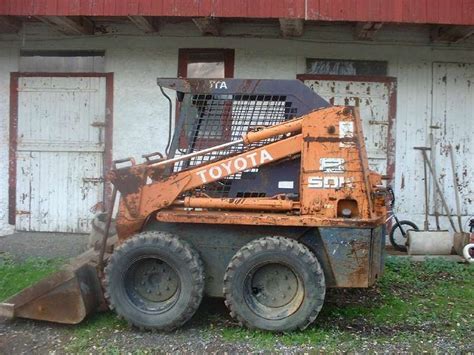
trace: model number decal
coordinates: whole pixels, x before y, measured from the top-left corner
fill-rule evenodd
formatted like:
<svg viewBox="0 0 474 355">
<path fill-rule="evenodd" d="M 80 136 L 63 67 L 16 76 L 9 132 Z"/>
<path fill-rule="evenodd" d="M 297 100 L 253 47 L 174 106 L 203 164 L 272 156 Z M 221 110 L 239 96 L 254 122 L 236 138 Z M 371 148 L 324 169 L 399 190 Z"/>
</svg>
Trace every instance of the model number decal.
<svg viewBox="0 0 474 355">
<path fill-rule="evenodd" d="M 345 170 L 344 163 L 345 165 L 345 160 L 342 158 L 320 158 L 320 170 L 326 173 L 343 173 Z"/>
<path fill-rule="evenodd" d="M 352 178 L 346 178 L 342 176 L 309 176 L 308 179 L 308 188 L 315 189 L 337 189 L 345 187 L 352 187 Z"/>
</svg>

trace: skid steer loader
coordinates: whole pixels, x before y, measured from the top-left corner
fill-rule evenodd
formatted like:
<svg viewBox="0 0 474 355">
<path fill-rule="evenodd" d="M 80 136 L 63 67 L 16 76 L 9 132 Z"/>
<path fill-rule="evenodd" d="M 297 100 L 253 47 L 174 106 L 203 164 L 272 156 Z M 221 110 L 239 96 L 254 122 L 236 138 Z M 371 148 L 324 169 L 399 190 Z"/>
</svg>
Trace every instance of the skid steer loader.
<svg viewBox="0 0 474 355">
<path fill-rule="evenodd" d="M 17 294 L 0 306 L 0 314 L 9 317 L 21 317 L 67 323 L 78 323 L 91 311 L 110 308 L 138 328 L 168 330 L 179 327 L 191 318 L 199 306 L 203 296 L 223 297 L 232 317 L 248 327 L 277 331 L 303 329 L 315 320 L 323 304 L 327 287 L 370 287 L 383 272 L 384 224 L 386 213 L 384 191 L 380 175 L 369 170 L 360 118 L 357 108 L 332 106 L 297 80 L 258 80 L 158 79 L 158 84 L 170 105 L 170 122 L 175 128 L 164 155 L 154 153 L 143 156 L 144 161 L 138 164 L 131 158 L 115 161 L 107 179 L 113 186 L 111 207 L 120 192 L 115 226 L 110 212 L 103 221 L 104 236 L 98 247 L 76 258 L 60 272 Z M 171 118 L 171 97 L 162 89 L 175 90 L 177 121 Z M 118 234 L 109 238 L 111 224 Z"/>
</svg>

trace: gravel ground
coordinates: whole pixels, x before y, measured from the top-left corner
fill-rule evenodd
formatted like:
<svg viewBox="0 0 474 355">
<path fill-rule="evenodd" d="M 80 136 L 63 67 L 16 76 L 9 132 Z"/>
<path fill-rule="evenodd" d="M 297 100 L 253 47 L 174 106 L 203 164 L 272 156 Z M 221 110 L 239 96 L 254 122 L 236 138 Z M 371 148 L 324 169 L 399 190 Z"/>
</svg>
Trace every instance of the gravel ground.
<svg viewBox="0 0 474 355">
<path fill-rule="evenodd" d="M 275 340 L 272 344 L 265 343 L 263 347 L 257 343 L 251 334 L 237 340 L 226 340 L 222 335 L 226 329 L 237 329 L 237 324 L 232 321 L 223 302 L 215 299 L 205 299 L 200 309 L 190 322 L 178 330 L 171 333 L 149 332 L 142 332 L 115 322 L 110 325 L 106 324 L 93 330 L 85 336 L 83 331 L 77 331 L 79 326 L 67 326 L 48 323 L 20 320 L 0 322 L 0 354 L 57 354 L 74 353 L 97 354 L 102 353 L 119 354 L 132 354 L 138 350 L 138 354 L 156 353 L 160 354 L 177 353 L 265 353 L 276 352 L 288 354 L 295 354 L 328 351 L 319 347 L 317 342 L 313 343 L 304 340 L 300 343 L 290 344 Z M 409 330 L 375 327 L 368 329 L 362 324 L 346 324 L 351 334 L 351 339 L 347 339 L 346 344 L 341 343 L 339 348 L 332 346 L 328 352 L 347 352 L 347 343 L 356 342 L 356 349 L 362 353 L 430 353 L 434 351 L 444 353 L 472 353 L 474 349 L 470 342 L 460 343 L 439 334 L 414 346 L 414 339 L 402 340 L 398 337 L 391 343 L 390 336 L 396 337 L 398 332 L 404 331 L 410 334 Z M 316 332 L 319 326 L 317 322 L 311 326 Z M 388 337 L 383 341 L 379 340 L 381 335 Z M 354 353 L 353 347 L 348 350 Z M 430 328 L 425 331 L 430 334 Z"/>
<path fill-rule="evenodd" d="M 229 323 L 230 319 L 225 315 L 226 311 L 223 302 L 211 299 L 206 301 L 199 311 L 189 323 L 173 333 L 143 332 L 125 327 L 113 330 L 107 327 L 96 329 L 87 342 L 87 346 L 79 348 L 75 345 L 70 349 L 71 344 L 81 344 L 79 337 L 74 326 L 57 325 L 49 323 L 20 320 L 0 322 L 0 354 L 58 353 L 57 354 L 76 352 L 84 353 L 117 352 L 127 353 L 139 349 L 162 353 L 179 352 L 224 352 L 239 353 L 252 351 L 252 346 L 240 342 L 230 343 L 222 340 L 220 336 L 209 331 L 207 324 L 208 318 L 207 312 L 211 308 L 222 314 L 224 318 L 220 324 Z"/>
<path fill-rule="evenodd" d="M 205 351 L 212 352 L 223 351 L 232 352 L 251 351 L 250 347 L 245 344 L 236 344 L 223 342 L 219 337 L 213 336 L 208 331 L 208 311 L 212 310 L 225 323 L 232 323 L 225 306 L 222 300 L 211 299 L 205 301 L 200 310 L 186 326 L 173 333 L 145 333 L 132 329 L 125 328 L 106 335 L 103 340 L 99 338 L 93 340 L 92 350 L 99 352 L 105 347 L 109 349 L 114 347 L 124 351 L 132 351 L 138 347 L 144 349 L 159 348 L 161 352 L 188 351 Z M 0 354 L 59 353 L 64 353 L 68 344 L 77 340 L 76 327 L 60 325 L 49 323 L 17 319 L 12 321 L 0 320 Z M 30 257 L 53 258 L 59 257 L 68 258 L 79 255 L 87 249 L 88 236 L 79 234 L 57 233 L 17 232 L 10 235 L 0 236 L 0 253 L 7 253 L 12 256 L 14 260 L 22 261 Z"/>
<path fill-rule="evenodd" d="M 24 232 L 17 232 L 10 235 L 0 236 L 0 253 L 8 253 L 12 255 L 15 260 L 21 261 L 31 257 L 54 258 L 59 257 L 68 258 L 76 256 L 86 250 L 88 239 L 88 235 L 84 234 L 52 233 Z"/>
<path fill-rule="evenodd" d="M 212 299 L 205 299 L 194 318 L 180 329 L 172 333 L 144 332 L 129 328 L 115 319 L 114 315 L 94 315 L 85 325 L 69 326 L 24 320 L 0 321 L 0 354 L 93 353 L 128 353 L 138 349 L 143 353 L 151 352 L 155 353 L 220 352 L 234 353 L 269 352 L 261 350 L 270 348 L 275 351 L 287 353 L 296 353 L 326 350 L 319 348 L 315 348 L 316 344 L 295 338 L 295 344 L 281 343 L 277 340 L 263 348 L 255 342 L 261 334 L 244 331 L 238 339 L 225 337 L 225 332 L 239 333 L 238 325 L 230 318 L 222 300 Z M 0 252 L 10 253 L 18 261 L 33 257 L 53 258 L 58 257 L 72 257 L 85 251 L 88 239 L 86 235 L 55 233 L 16 233 L 11 235 L 0 237 Z M 421 352 L 425 350 L 423 344 L 413 349 L 413 339 L 379 342 L 380 336 L 394 336 L 401 332 L 410 334 L 412 330 L 380 327 L 367 328 L 365 323 L 348 323 L 341 318 L 339 329 L 350 333 L 348 342 L 359 341 L 355 347 L 361 352 Z M 433 334 L 427 345 L 427 350 L 453 353 L 474 351 L 471 342 L 461 343 L 443 335 Z M 375 288 L 363 292 L 353 291 L 341 295 L 328 293 L 327 302 L 338 305 L 349 302 L 355 297 L 359 303 L 361 297 L 366 298 L 368 303 L 377 297 Z M 320 326 L 317 321 L 311 328 L 317 333 Z M 344 344 L 340 345 L 339 351 L 345 352 Z M 427 324 L 427 334 L 432 332 Z"/>
</svg>

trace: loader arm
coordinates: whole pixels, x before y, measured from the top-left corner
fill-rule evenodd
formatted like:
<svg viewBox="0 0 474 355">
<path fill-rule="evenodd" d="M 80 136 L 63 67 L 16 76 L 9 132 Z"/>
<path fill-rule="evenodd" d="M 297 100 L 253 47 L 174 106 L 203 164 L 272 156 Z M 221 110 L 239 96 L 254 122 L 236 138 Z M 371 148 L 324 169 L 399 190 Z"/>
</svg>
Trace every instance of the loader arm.
<svg viewBox="0 0 474 355">
<path fill-rule="evenodd" d="M 166 178 L 146 184 L 147 178 L 151 176 L 156 176 L 166 166 L 186 158 L 171 159 L 151 164 L 132 165 L 131 167 L 113 170 L 108 176 L 121 193 L 117 223 L 117 230 L 121 240 L 139 231 L 147 217 L 154 212 L 172 205 L 182 193 L 213 182 L 224 179 L 229 176 L 249 169 L 256 168 L 301 152 L 302 140 L 302 134 L 297 134 L 263 146 L 245 151 L 239 154 L 205 164 L 173 174 Z M 241 140 L 229 144 L 242 144 L 247 145 L 273 137 L 291 134 L 301 131 L 302 123 L 306 116 L 299 118 L 281 124 L 250 132 L 242 136 Z M 332 114 L 341 108 L 332 108 L 321 111 L 317 111 L 309 115 L 325 115 Z M 189 157 L 204 154 L 220 147 L 215 147 L 189 155 Z"/>
<path fill-rule="evenodd" d="M 140 208 L 140 214 L 145 215 L 168 206 L 172 204 L 180 194 L 196 188 L 200 186 L 220 180 L 237 173 L 249 169 L 256 168 L 301 152 L 302 134 L 294 136 L 254 149 L 249 150 L 237 155 L 175 174 L 165 181 L 159 181 L 143 187 L 143 196 L 153 196 L 153 198 L 144 200 Z"/>
<path fill-rule="evenodd" d="M 306 151 L 306 161 L 311 163 L 302 165 L 303 183 L 307 192 L 300 194 L 303 198 L 300 214 L 313 218 L 316 212 L 322 217 L 331 218 L 337 216 L 325 214 L 324 209 L 334 213 L 334 204 L 342 200 L 340 210 L 348 207 L 352 209 L 355 216 L 372 219 L 375 215 L 371 192 L 377 182 L 370 181 L 370 176 L 364 151 L 362 139 L 361 124 L 357 113 L 345 107 L 331 107 L 315 111 L 298 119 L 247 133 L 234 143 L 247 145 L 277 137 L 277 140 L 243 152 L 183 170 L 147 183 L 150 177 L 157 177 L 166 167 L 179 161 L 220 149 L 219 145 L 181 157 L 145 164 L 139 164 L 126 169 L 118 169 L 112 172 L 112 181 L 122 194 L 117 221 L 118 240 L 123 240 L 141 230 L 146 219 L 155 212 L 177 206 L 189 208 L 255 210 L 276 212 L 289 211 L 300 207 L 299 201 L 295 202 L 271 196 L 256 199 L 212 198 L 195 193 L 190 196 L 182 196 L 187 192 L 208 184 L 225 179 L 235 174 L 279 161 Z M 317 160 L 318 151 L 328 155 L 346 154 L 345 161 L 346 184 L 340 170 L 335 176 L 325 177 L 325 184 L 333 185 L 319 188 L 318 182 L 319 164 L 317 168 L 312 160 Z M 342 119 L 355 124 L 352 136 L 344 138 L 335 128 Z M 362 197 L 358 203 L 353 197 L 354 193 L 353 184 L 357 185 L 355 196 Z M 340 150 L 343 145 L 347 149 Z M 228 146 L 233 142 L 222 145 Z M 339 192 L 332 193 L 334 189 Z"/>
</svg>

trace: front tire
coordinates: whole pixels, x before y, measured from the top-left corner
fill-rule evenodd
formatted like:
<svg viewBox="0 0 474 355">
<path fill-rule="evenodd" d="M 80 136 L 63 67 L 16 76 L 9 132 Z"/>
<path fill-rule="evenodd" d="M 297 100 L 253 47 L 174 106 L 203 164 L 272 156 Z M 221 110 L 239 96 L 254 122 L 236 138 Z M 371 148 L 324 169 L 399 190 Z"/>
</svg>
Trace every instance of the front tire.
<svg viewBox="0 0 474 355">
<path fill-rule="evenodd" d="M 228 265 L 224 280 L 224 293 L 226 300 L 226 304 L 234 318 L 247 327 L 273 331 L 290 331 L 296 329 L 304 329 L 315 320 L 323 305 L 325 294 L 325 281 L 323 271 L 316 257 L 307 247 L 295 240 L 281 237 L 267 237 L 250 242 L 239 250 Z"/>
<path fill-rule="evenodd" d="M 125 242 L 114 252 L 105 271 L 105 295 L 112 309 L 131 324 L 141 329 L 153 329 L 170 331 L 182 325 L 190 319 L 199 307 L 203 296 L 204 288 L 204 273 L 203 266 L 198 254 L 190 245 L 169 233 L 157 232 L 143 232 Z"/>
</svg>

